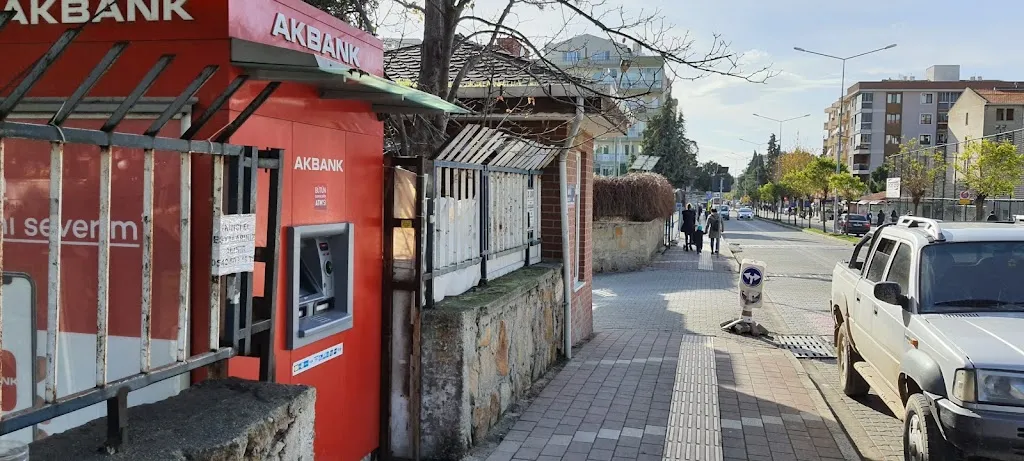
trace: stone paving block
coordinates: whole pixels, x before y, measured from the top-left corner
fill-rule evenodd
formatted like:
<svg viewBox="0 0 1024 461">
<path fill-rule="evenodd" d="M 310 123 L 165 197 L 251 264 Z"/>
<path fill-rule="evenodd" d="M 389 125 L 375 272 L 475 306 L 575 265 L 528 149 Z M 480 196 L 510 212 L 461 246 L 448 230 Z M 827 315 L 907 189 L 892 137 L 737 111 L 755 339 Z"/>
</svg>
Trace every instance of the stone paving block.
<svg viewBox="0 0 1024 461">
<path fill-rule="evenodd" d="M 617 440 L 620 436 L 621 432 L 620 430 L 607 428 L 603 428 L 597 433 L 597 438 Z"/>
<path fill-rule="evenodd" d="M 618 440 L 606 439 L 597 438 L 594 443 L 594 449 L 610 450 L 614 450 L 618 443 Z"/>
<path fill-rule="evenodd" d="M 588 453 L 584 452 L 583 453 L 579 452 L 567 452 L 561 459 L 561 461 L 586 461 L 588 458 Z"/>
<path fill-rule="evenodd" d="M 588 455 L 588 460 L 599 461 L 610 461 L 614 454 L 614 450 L 609 450 L 593 449 Z"/>
<path fill-rule="evenodd" d="M 570 444 L 573 440 L 573 435 L 553 435 L 548 442 L 549 445 L 559 445 L 566 446 Z"/>
<path fill-rule="evenodd" d="M 592 443 L 596 440 L 597 433 L 593 432 L 585 431 L 577 431 L 573 437 L 573 441 L 580 442 Z"/>
<path fill-rule="evenodd" d="M 513 458 L 515 459 L 536 460 L 540 456 L 542 449 L 540 448 L 525 447 L 519 449 L 515 454 Z"/>
<path fill-rule="evenodd" d="M 509 461 L 513 459 L 514 453 L 495 451 L 489 455 L 486 459 L 486 461 Z"/>
<path fill-rule="evenodd" d="M 535 437 L 531 436 L 522 442 L 522 448 L 542 448 L 547 444 L 551 437 Z"/>
<path fill-rule="evenodd" d="M 541 454 L 543 455 L 556 456 L 560 458 L 562 456 L 566 453 L 567 449 L 567 445 L 556 445 L 550 443 L 542 449 Z"/>
<path fill-rule="evenodd" d="M 594 447 L 592 442 L 573 441 L 569 444 L 567 448 L 567 452 L 572 453 L 589 453 Z"/>
</svg>

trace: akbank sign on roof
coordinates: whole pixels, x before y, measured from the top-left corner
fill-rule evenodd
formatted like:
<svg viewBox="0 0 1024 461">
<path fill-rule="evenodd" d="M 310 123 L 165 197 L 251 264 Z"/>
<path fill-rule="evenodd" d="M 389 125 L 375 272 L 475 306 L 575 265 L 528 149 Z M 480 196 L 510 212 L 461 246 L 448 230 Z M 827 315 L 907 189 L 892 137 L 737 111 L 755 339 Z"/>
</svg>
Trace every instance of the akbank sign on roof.
<svg viewBox="0 0 1024 461">
<path fill-rule="evenodd" d="M 13 21 L 22 24 L 76 24 L 108 22 L 148 22 L 181 20 L 192 21 L 193 17 L 188 12 L 186 7 L 188 0 L 129 0 L 125 1 L 109 0 L 0 0 L 0 4 L 5 4 L 3 10 L 14 11 Z"/>
</svg>

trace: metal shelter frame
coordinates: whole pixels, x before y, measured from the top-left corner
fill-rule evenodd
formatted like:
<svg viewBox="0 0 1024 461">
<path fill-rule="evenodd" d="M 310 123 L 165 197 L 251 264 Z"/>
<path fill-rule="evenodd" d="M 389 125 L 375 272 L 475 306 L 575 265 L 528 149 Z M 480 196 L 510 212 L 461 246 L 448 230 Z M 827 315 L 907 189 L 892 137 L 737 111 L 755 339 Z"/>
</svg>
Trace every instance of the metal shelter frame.
<svg viewBox="0 0 1024 461">
<path fill-rule="evenodd" d="M 229 144 L 228 140 L 276 90 L 281 82 L 269 82 L 247 107 L 210 140 L 193 139 L 250 78 L 244 74 L 233 80 L 180 138 L 161 137 L 157 135 L 193 98 L 218 70 L 216 65 L 207 66 L 166 107 L 143 134 L 118 133 L 117 128 L 176 57 L 170 54 L 161 56 L 132 91 L 120 101 L 99 130 L 62 126 L 129 45 L 128 41 L 115 43 L 45 125 L 7 120 L 54 63 L 82 31 L 82 27 L 66 30 L 28 70 L 6 98 L 0 99 L 0 184 L 5 184 L 4 140 L 8 138 L 50 142 L 49 219 L 53 222 L 62 222 L 64 145 L 77 144 L 96 146 L 100 160 L 97 300 L 96 379 L 94 388 L 61 397 L 57 391 L 58 338 L 61 312 L 61 232 L 51 232 L 48 238 L 49 275 L 46 341 L 46 380 L 42 404 L 0 416 L 0 436 L 106 401 L 107 413 L 107 439 L 102 448 L 112 454 L 124 443 L 127 433 L 127 393 L 239 355 L 260 357 L 260 380 L 274 380 L 273 345 L 275 318 L 274 300 L 278 289 L 283 153 L 280 149 L 260 150 L 254 147 Z M 190 309 L 192 201 L 191 161 L 196 154 L 213 156 L 212 211 L 214 224 L 224 215 L 256 213 L 258 170 L 269 170 L 266 245 L 256 249 L 255 261 L 265 263 L 266 279 L 263 297 L 253 297 L 253 272 L 211 277 L 211 289 L 206 307 L 210 313 L 209 348 L 191 356 L 188 351 Z M 112 154 L 115 148 L 143 150 L 142 219 L 142 273 L 140 373 L 109 382 L 107 361 L 110 279 Z M 154 214 L 153 204 L 156 155 L 176 155 L 180 161 L 180 265 L 177 348 L 173 363 L 155 368 L 151 363 Z M 10 12 L 0 12 L 0 32 L 13 16 Z M 3 238 L 0 234 L 0 270 L 3 266 Z M 0 205 L 0 221 L 5 219 Z"/>
</svg>

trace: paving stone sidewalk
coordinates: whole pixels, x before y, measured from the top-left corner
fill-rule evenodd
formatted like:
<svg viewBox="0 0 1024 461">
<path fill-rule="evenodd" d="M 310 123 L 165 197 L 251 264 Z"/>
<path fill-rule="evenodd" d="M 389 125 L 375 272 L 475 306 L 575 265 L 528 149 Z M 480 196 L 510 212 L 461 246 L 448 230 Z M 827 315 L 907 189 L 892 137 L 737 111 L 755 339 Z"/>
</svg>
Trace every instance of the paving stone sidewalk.
<svg viewBox="0 0 1024 461">
<path fill-rule="evenodd" d="M 584 345 L 523 412 L 495 450 L 479 458 L 491 461 L 532 460 L 550 461 L 699 460 L 805 461 L 857 459 L 828 409 L 793 356 L 763 340 L 736 337 L 720 331 L 719 324 L 739 314 L 736 263 L 724 242 L 721 255 L 695 254 L 676 247 L 663 254 L 647 271 L 595 276 L 595 337 Z M 779 321 L 766 314 L 760 320 L 770 328 Z"/>
</svg>

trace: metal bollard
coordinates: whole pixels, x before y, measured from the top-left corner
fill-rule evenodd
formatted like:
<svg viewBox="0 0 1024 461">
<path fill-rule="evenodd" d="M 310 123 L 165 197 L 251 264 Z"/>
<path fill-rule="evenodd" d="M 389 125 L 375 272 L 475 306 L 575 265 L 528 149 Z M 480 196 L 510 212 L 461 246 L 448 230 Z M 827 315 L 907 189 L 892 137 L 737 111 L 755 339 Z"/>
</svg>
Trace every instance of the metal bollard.
<svg viewBox="0 0 1024 461">
<path fill-rule="evenodd" d="M 751 259 L 744 259 L 741 263 L 739 275 L 739 298 L 741 310 L 740 318 L 723 323 L 722 330 L 740 334 L 749 334 L 753 336 L 759 336 L 767 334 L 767 330 L 753 320 L 753 310 L 761 308 L 763 290 L 766 270 L 764 262 Z"/>
</svg>

